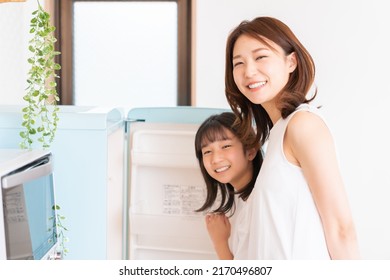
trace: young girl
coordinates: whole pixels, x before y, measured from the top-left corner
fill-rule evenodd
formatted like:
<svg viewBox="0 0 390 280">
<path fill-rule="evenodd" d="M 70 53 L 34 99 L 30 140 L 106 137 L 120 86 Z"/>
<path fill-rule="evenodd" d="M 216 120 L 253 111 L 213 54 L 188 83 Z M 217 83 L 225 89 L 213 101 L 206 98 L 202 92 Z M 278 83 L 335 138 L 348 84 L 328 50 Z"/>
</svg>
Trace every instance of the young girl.
<svg viewBox="0 0 390 280">
<path fill-rule="evenodd" d="M 230 223 L 227 217 L 233 215 L 235 217 L 240 215 L 241 205 L 245 203 L 252 191 L 255 181 L 260 169 L 262 157 L 259 151 L 259 145 L 255 140 L 255 136 L 254 132 L 248 133 L 248 139 L 251 139 L 251 145 L 244 144 L 237 136 L 235 125 L 236 116 L 230 112 L 225 112 L 218 115 L 214 115 L 205 120 L 199 128 L 195 138 L 195 149 L 203 177 L 206 183 L 207 191 L 207 195 L 205 203 L 198 211 L 203 211 L 212 209 L 206 217 L 206 223 L 209 234 L 217 254 L 220 259 L 232 259 L 233 255 L 229 247 L 228 240 L 230 236 Z M 222 202 L 217 203 L 218 193 Z"/>
<path fill-rule="evenodd" d="M 225 87 L 227 99 L 232 109 L 238 117 L 240 123 L 237 130 L 237 137 L 249 141 L 243 145 L 252 145 L 252 141 L 263 145 L 268 140 L 267 148 L 258 178 L 250 196 L 245 203 L 245 214 L 240 222 L 241 226 L 232 226 L 232 230 L 237 229 L 239 244 L 231 248 L 234 258 L 253 259 L 352 259 L 359 258 L 357 239 L 351 213 L 339 168 L 332 136 L 328 127 L 316 108 L 309 104 L 315 97 L 316 91 L 310 99 L 307 95 L 313 84 L 315 73 L 315 66 L 311 56 L 287 26 L 276 18 L 260 17 L 250 21 L 244 21 L 232 31 L 227 40 L 226 57 Z M 256 140 L 247 138 L 254 122 L 256 126 Z M 220 235 L 217 239 L 221 242 L 227 236 Z"/>
</svg>

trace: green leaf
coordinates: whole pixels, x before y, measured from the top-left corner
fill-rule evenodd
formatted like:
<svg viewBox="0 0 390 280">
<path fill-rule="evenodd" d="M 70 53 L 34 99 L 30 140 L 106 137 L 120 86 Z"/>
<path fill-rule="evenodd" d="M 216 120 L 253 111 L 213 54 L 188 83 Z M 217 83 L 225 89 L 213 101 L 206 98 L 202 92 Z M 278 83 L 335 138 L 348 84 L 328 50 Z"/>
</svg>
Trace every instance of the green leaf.
<svg viewBox="0 0 390 280">
<path fill-rule="evenodd" d="M 54 72 L 62 67 L 54 61 L 56 55 L 61 53 L 55 50 L 54 44 L 57 40 L 54 36 L 55 27 L 50 24 L 50 14 L 46 12 L 40 4 L 38 0 L 38 9 L 32 13 L 33 17 L 30 21 L 30 33 L 33 33 L 33 38 L 29 41 L 28 50 L 34 55 L 26 60 L 30 65 L 27 78 L 28 86 L 25 90 L 26 92 L 23 98 L 29 104 L 22 109 L 23 117 L 22 126 L 27 129 L 19 134 L 23 140 L 20 146 L 25 148 L 31 147 L 33 140 L 38 139 L 44 148 L 49 147 L 49 143 L 53 141 L 59 119 L 57 114 L 52 113 L 58 111 L 57 104 L 59 97 L 55 88 L 57 85 L 55 79 L 60 77 Z M 37 118 L 42 125 L 37 128 L 34 127 Z M 50 108 L 50 113 L 46 107 L 52 105 L 54 109 Z M 40 134 L 36 137 L 30 137 L 35 134 Z M 52 99 L 48 100 L 51 95 Z"/>
</svg>

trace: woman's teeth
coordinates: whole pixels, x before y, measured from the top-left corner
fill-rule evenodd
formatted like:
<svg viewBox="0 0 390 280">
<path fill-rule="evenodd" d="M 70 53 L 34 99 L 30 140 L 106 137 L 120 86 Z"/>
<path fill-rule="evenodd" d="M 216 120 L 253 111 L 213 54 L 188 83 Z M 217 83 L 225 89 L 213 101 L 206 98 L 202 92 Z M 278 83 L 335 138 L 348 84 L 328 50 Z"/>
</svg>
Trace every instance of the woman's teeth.
<svg viewBox="0 0 390 280">
<path fill-rule="evenodd" d="M 249 85 L 248 87 L 251 89 L 253 89 L 264 85 L 267 83 L 264 81 L 262 82 L 254 83 Z"/>
</svg>

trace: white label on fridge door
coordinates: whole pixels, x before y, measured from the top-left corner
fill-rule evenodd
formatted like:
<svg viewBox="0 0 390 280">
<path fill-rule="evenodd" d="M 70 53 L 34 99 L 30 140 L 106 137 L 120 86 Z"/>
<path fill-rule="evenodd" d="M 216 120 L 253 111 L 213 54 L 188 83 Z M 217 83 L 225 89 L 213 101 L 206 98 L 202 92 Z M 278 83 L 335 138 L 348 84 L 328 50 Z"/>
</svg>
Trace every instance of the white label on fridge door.
<svg viewBox="0 0 390 280">
<path fill-rule="evenodd" d="M 164 189 L 163 214 L 172 215 L 181 215 L 185 216 L 194 215 L 199 215 L 200 213 L 194 211 L 201 207 L 205 200 L 205 186 L 181 185 L 166 184 L 168 185 L 163 185 Z"/>
</svg>

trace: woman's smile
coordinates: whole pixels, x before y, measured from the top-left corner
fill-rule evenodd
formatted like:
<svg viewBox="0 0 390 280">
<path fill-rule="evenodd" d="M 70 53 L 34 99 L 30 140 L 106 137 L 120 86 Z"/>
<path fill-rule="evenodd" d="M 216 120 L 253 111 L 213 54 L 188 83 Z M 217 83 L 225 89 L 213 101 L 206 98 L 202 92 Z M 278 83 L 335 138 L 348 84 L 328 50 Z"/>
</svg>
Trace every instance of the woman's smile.
<svg viewBox="0 0 390 280">
<path fill-rule="evenodd" d="M 261 81 L 263 82 L 258 82 L 249 84 L 248 87 L 250 89 L 256 89 L 262 87 L 266 84 L 266 81 Z"/>
</svg>

